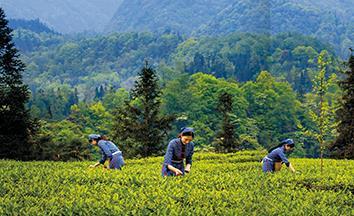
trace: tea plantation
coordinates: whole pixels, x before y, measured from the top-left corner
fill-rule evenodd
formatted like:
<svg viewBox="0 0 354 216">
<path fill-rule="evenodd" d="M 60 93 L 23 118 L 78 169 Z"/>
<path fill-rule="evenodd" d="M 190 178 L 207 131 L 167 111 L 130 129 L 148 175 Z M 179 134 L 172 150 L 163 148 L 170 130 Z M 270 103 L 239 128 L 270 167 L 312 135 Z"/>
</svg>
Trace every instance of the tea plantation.
<svg viewBox="0 0 354 216">
<path fill-rule="evenodd" d="M 316 159 L 289 159 L 300 173 L 292 174 L 285 167 L 277 174 L 263 174 L 259 161 L 265 153 L 254 151 L 246 151 L 232 154 L 198 153 L 194 154 L 192 172 L 184 177 L 166 178 L 161 177 L 161 172 L 162 157 L 143 159 L 126 160 L 126 165 L 122 171 L 111 171 L 100 168 L 92 169 L 87 167 L 94 162 L 32 162 L 0 161 L 0 215 L 258 215 L 354 215 L 354 160 L 334 160 L 326 159 L 323 174 L 320 173 L 320 161 Z"/>
</svg>

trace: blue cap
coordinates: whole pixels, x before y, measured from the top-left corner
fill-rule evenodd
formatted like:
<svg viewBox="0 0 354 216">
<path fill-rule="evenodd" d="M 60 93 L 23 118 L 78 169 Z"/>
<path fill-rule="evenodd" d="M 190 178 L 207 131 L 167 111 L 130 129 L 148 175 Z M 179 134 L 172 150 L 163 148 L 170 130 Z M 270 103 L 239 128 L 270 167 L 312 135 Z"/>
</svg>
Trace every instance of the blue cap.
<svg viewBox="0 0 354 216">
<path fill-rule="evenodd" d="M 294 141 L 292 140 L 294 139 L 286 139 L 280 142 L 284 145 L 285 144 L 291 145 L 295 145 Z"/>
<path fill-rule="evenodd" d="M 188 133 L 192 133 L 192 136 L 194 136 L 194 129 L 190 127 L 184 127 L 180 129 L 180 134 Z"/>
<path fill-rule="evenodd" d="M 90 134 L 88 137 L 90 142 L 92 140 L 97 140 L 101 138 L 102 137 L 98 134 Z"/>
</svg>

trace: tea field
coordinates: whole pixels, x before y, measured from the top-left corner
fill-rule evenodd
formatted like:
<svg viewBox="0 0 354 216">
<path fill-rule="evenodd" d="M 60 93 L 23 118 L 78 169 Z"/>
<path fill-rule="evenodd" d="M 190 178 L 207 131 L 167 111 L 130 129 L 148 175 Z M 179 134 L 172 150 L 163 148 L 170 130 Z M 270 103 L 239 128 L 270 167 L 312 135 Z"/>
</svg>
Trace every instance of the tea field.
<svg viewBox="0 0 354 216">
<path fill-rule="evenodd" d="M 100 168 L 92 169 L 87 167 L 94 162 L 21 162 L 0 160 L 0 215 L 258 215 L 354 215 L 354 160 L 334 160 L 326 159 L 323 175 L 320 171 L 320 161 L 316 159 L 289 159 L 300 173 L 292 174 L 285 167 L 277 174 L 263 174 L 259 161 L 265 153 L 254 151 L 245 151 L 232 154 L 198 153 L 194 155 L 191 173 L 183 177 L 167 178 L 161 177 L 161 172 L 162 157 L 143 159 L 126 160 L 126 165 L 122 171 L 111 171 Z"/>
</svg>

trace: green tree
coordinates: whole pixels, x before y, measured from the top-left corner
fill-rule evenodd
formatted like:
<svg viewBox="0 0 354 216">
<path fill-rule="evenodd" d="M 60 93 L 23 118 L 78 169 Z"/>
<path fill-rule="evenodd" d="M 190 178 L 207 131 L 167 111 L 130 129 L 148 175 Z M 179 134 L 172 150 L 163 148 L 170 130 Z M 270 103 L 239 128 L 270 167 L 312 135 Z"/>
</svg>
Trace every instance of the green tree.
<svg viewBox="0 0 354 216">
<path fill-rule="evenodd" d="M 164 90 L 163 101 L 163 107 L 164 113 L 171 113 L 177 115 L 176 123 L 177 127 L 175 128 L 174 135 L 178 133 L 178 129 L 183 126 L 188 125 L 195 128 L 196 133 L 195 144 L 198 146 L 210 146 L 215 139 L 219 127 L 220 117 L 217 112 L 218 100 L 219 95 L 224 92 L 231 94 L 234 102 L 232 105 L 233 107 L 232 115 L 236 118 L 243 119 L 246 117 L 246 111 L 248 104 L 244 97 L 242 90 L 235 81 L 222 79 L 223 78 L 218 79 L 212 75 L 201 73 L 197 73 L 190 76 L 184 74 L 167 83 Z M 236 137 L 240 135 L 241 130 L 237 130 Z"/>
<path fill-rule="evenodd" d="M 119 90 L 109 90 L 105 95 L 102 100 L 104 107 L 111 113 L 116 109 L 124 105 L 124 101 L 128 100 L 129 98 L 129 93 L 126 89 L 122 88 L 117 89 Z"/>
<path fill-rule="evenodd" d="M 29 112 L 26 108 L 25 105 L 29 98 L 29 91 L 27 85 L 23 84 L 22 79 L 22 73 L 24 70 L 25 66 L 20 59 L 18 52 L 13 43 L 11 34 L 12 30 L 8 26 L 8 22 L 5 18 L 4 10 L 0 8 L 0 144 L 0 158 L 23 159 L 28 159 L 30 152 L 30 140 L 35 128 L 35 123 L 31 118 Z"/>
<path fill-rule="evenodd" d="M 337 138 L 334 143 L 330 147 L 331 152 L 332 150 L 332 155 L 339 158 L 343 158 L 354 159 L 354 114 L 353 110 L 354 104 L 354 57 L 352 53 L 348 62 L 349 67 L 350 68 L 343 73 L 347 76 L 344 80 L 339 83 L 343 91 L 341 106 L 337 111 L 337 118 L 339 122 L 337 129 L 339 134 Z"/>
<path fill-rule="evenodd" d="M 259 131 L 257 137 L 258 142 L 265 148 L 270 148 L 281 139 L 291 136 L 298 128 L 299 121 L 297 113 L 300 109 L 300 102 L 296 99 L 296 95 L 288 82 L 277 82 L 271 74 L 263 70 L 258 76 L 255 82 L 250 81 L 244 84 L 241 88 L 244 90 L 246 99 L 249 103 L 249 106 L 247 110 L 248 117 L 255 120 L 257 127 Z"/>
<path fill-rule="evenodd" d="M 83 160 L 91 158 L 91 154 L 90 147 L 87 141 L 86 135 L 82 133 L 80 126 L 67 120 L 55 122 L 50 123 L 42 121 L 41 123 L 41 127 L 35 139 L 35 143 L 32 147 L 31 151 L 34 159 L 39 160 L 54 160 L 59 161 L 79 160 Z"/>
<path fill-rule="evenodd" d="M 77 105 L 73 105 L 71 108 L 71 113 L 67 120 L 73 123 L 80 127 L 81 131 L 86 134 L 95 133 L 108 135 L 111 133 L 113 121 L 113 117 L 111 113 L 107 111 L 106 107 L 100 102 L 89 104 L 80 103 Z"/>
<path fill-rule="evenodd" d="M 47 120 L 51 121 L 55 121 L 62 120 L 69 116 L 72 104 L 78 104 L 78 100 L 79 102 L 77 89 L 71 89 L 71 87 L 67 85 L 63 85 L 55 83 L 52 84 L 43 89 L 33 90 L 31 98 L 29 102 L 29 107 L 32 109 L 39 109 L 36 117 Z"/>
<path fill-rule="evenodd" d="M 139 155 L 145 157 L 153 155 L 161 154 L 164 149 L 164 144 L 167 133 L 171 128 L 171 123 L 174 119 L 174 117 L 170 115 L 161 115 L 160 107 L 161 103 L 160 97 L 161 95 L 161 91 L 158 83 L 158 79 L 154 70 L 146 65 L 141 71 L 136 82 L 131 92 L 131 100 L 126 102 L 125 106 L 117 110 L 118 111 L 114 114 L 115 122 L 113 132 L 114 138 L 123 142 L 124 144 L 122 148 L 127 156 L 137 156 Z"/>
<path fill-rule="evenodd" d="M 335 136 L 333 133 L 336 126 L 336 123 L 334 118 L 335 114 L 335 105 L 334 100 L 328 97 L 329 87 L 334 83 L 336 78 L 335 73 L 330 76 L 327 75 L 328 66 L 331 62 L 330 58 L 327 51 L 322 51 L 318 57 L 317 63 L 318 65 L 318 73 L 315 77 L 313 81 L 313 92 L 307 96 L 308 98 L 308 107 L 309 105 L 308 113 L 313 122 L 315 127 L 307 129 L 307 134 L 313 137 L 318 141 L 320 149 L 321 167 L 321 173 L 323 168 L 323 160 L 324 152 L 328 144 L 333 140 Z"/>
<path fill-rule="evenodd" d="M 234 127 L 235 127 L 232 122 L 230 114 L 232 113 L 233 109 L 233 104 L 232 95 L 226 92 L 220 94 L 219 98 L 218 109 L 216 109 L 220 112 L 221 116 L 221 128 L 217 134 L 215 142 L 216 146 L 215 145 L 217 151 L 224 152 L 230 152 L 236 150 L 237 148 L 236 138 L 234 132 Z"/>
</svg>

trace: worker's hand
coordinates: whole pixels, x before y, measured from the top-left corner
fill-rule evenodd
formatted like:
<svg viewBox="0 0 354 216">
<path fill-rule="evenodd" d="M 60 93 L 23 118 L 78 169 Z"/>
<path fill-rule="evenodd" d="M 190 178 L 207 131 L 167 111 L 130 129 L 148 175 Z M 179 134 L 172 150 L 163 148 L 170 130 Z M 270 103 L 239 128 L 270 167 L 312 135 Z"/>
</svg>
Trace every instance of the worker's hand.
<svg viewBox="0 0 354 216">
<path fill-rule="evenodd" d="M 290 171 L 294 173 L 296 172 L 296 171 L 290 162 L 289 167 Z"/>
<path fill-rule="evenodd" d="M 175 175 L 178 176 L 183 175 L 182 171 L 178 169 L 175 169 Z"/>
<path fill-rule="evenodd" d="M 100 163 L 98 161 L 97 163 L 89 166 L 90 168 L 94 168 L 100 165 Z"/>
<path fill-rule="evenodd" d="M 187 164 L 185 170 L 186 173 L 189 173 L 191 168 L 191 165 L 189 164 Z"/>
</svg>

